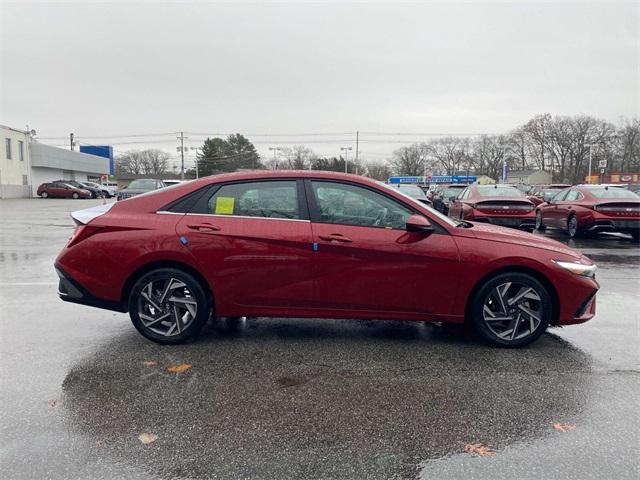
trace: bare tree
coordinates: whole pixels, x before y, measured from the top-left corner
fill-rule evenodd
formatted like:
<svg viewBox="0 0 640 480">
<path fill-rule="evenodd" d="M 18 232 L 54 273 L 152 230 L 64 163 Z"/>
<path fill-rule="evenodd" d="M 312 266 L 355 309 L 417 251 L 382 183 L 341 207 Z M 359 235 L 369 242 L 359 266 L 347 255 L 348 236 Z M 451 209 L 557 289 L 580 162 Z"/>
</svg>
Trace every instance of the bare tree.
<svg viewBox="0 0 640 480">
<path fill-rule="evenodd" d="M 546 113 L 544 114 L 538 115 L 525 124 L 522 128 L 526 133 L 530 140 L 531 150 L 534 161 L 541 170 L 547 170 L 546 155 L 548 147 L 549 137 L 549 125 L 552 118 L 550 114 Z"/>
<path fill-rule="evenodd" d="M 427 156 L 427 150 L 424 145 L 418 144 L 414 144 L 407 147 L 402 147 L 394 151 L 391 159 L 389 163 L 394 173 L 401 175 L 408 175 L 413 176 L 422 175 L 425 169 L 425 163 Z"/>
<path fill-rule="evenodd" d="M 640 119 L 623 120 L 616 136 L 616 147 L 620 172 L 637 171 L 640 167 Z"/>
<path fill-rule="evenodd" d="M 286 160 L 280 164 L 280 168 L 300 170 L 309 169 L 313 162 L 317 157 L 313 150 L 303 145 L 297 145 L 290 148 L 288 147 L 281 149 L 281 154 Z"/>
<path fill-rule="evenodd" d="M 170 156 L 167 152 L 157 149 L 148 149 L 143 151 L 135 150 L 127 151 L 116 159 L 116 167 L 118 174 L 136 174 L 134 175 L 147 174 L 157 176 L 167 172 Z"/>
<path fill-rule="evenodd" d="M 386 181 L 390 177 L 392 173 L 391 168 L 387 163 L 379 162 L 372 162 L 374 161 L 365 163 L 365 168 L 366 176 L 376 180 L 382 181 Z"/>
<path fill-rule="evenodd" d="M 429 143 L 427 149 L 429 153 L 436 161 L 438 166 L 448 175 L 453 175 L 460 170 L 461 166 L 466 168 L 466 161 L 468 157 L 469 149 L 469 143 L 468 139 L 460 137 L 445 137 Z"/>
</svg>

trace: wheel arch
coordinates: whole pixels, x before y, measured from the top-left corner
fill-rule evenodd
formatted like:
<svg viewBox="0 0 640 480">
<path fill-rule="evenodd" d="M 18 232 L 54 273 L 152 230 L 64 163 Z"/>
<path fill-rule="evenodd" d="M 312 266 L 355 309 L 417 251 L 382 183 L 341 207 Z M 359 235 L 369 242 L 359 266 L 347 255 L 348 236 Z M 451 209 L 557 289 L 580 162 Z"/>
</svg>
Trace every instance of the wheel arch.
<svg viewBox="0 0 640 480">
<path fill-rule="evenodd" d="M 121 290 L 120 301 L 123 307 L 128 311 L 129 300 L 129 296 L 136 281 L 148 272 L 161 268 L 175 268 L 191 275 L 199 281 L 203 289 L 207 295 L 211 306 L 215 310 L 215 300 L 212 289 L 209 283 L 199 271 L 186 263 L 174 260 L 155 260 L 144 264 L 134 271 L 126 280 Z"/>
<path fill-rule="evenodd" d="M 477 281 L 467 298 L 465 306 L 465 322 L 467 322 L 469 317 L 473 301 L 478 291 L 487 281 L 496 276 L 505 273 L 523 273 L 531 276 L 540 281 L 550 294 L 552 302 L 552 317 L 549 325 L 557 325 L 559 320 L 560 305 L 558 293 L 552 282 L 543 274 L 533 268 L 522 266 L 509 265 L 498 268 L 489 272 Z"/>
</svg>

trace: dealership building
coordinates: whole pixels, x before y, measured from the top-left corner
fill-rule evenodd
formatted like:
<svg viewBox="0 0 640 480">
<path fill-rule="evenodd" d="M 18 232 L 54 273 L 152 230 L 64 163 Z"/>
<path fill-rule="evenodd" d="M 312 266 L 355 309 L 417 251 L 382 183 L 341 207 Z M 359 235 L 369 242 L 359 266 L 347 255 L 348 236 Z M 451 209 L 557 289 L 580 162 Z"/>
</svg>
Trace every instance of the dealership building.
<svg viewBox="0 0 640 480">
<path fill-rule="evenodd" d="M 55 147 L 37 142 L 33 137 L 34 132 L 29 132 L 0 125 L 0 136 L 2 140 L 2 149 L 0 153 L 0 198 L 14 198 L 36 196 L 37 189 L 40 184 L 57 180 L 99 181 L 101 176 L 109 174 L 112 167 L 109 158 Z"/>
</svg>

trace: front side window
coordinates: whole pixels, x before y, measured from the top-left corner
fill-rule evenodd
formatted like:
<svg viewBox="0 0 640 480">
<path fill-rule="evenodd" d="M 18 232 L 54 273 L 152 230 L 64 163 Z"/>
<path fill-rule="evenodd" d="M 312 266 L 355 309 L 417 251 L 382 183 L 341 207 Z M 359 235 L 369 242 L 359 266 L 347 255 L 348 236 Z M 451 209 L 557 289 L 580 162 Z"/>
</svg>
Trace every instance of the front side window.
<svg viewBox="0 0 640 480">
<path fill-rule="evenodd" d="M 554 202 L 563 201 L 567 194 L 568 194 L 569 190 L 567 189 L 568 190 L 563 190 L 561 191 L 552 198 L 554 199 L 552 199 Z"/>
<path fill-rule="evenodd" d="M 322 223 L 328 223 L 372 227 L 400 229 L 405 229 L 407 219 L 413 212 L 408 208 L 385 196 L 368 189 L 348 184 L 319 181 L 312 181 L 311 183 L 314 195 L 316 200 L 320 218 L 314 219 Z"/>
<path fill-rule="evenodd" d="M 287 219 L 301 219 L 298 205 L 297 186 L 295 179 L 289 181 L 271 181 L 231 184 L 223 185 L 209 199 L 207 203 L 207 214 L 236 216 Z"/>
<path fill-rule="evenodd" d="M 10 160 L 12 159 L 11 144 L 11 139 L 9 138 L 5 138 L 5 145 L 6 155 L 6 159 Z"/>
<path fill-rule="evenodd" d="M 564 200 L 567 201 L 574 201 L 578 199 L 580 195 L 578 191 L 576 190 L 570 190 Z"/>
</svg>

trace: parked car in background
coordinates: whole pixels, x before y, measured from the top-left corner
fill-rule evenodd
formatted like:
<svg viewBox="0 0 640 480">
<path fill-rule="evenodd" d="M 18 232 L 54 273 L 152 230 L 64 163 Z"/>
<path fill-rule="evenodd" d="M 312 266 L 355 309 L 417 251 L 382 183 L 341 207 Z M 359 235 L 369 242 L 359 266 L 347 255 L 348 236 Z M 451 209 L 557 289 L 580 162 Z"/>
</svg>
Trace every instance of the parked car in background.
<svg viewBox="0 0 640 480">
<path fill-rule="evenodd" d="M 102 189 L 98 187 L 98 188 L 89 185 L 88 182 L 80 182 L 72 180 L 56 180 L 55 182 L 65 183 L 79 189 L 85 190 L 90 192 L 91 198 L 95 198 L 102 197 Z"/>
<path fill-rule="evenodd" d="M 432 200 L 433 207 L 445 215 L 448 215 L 449 207 L 452 202 L 468 185 L 462 184 L 449 184 L 447 185 L 438 185 L 434 192 Z"/>
<path fill-rule="evenodd" d="M 108 191 L 111 197 L 115 197 L 118 190 L 118 186 L 117 182 L 105 181 L 100 182 L 100 186 Z"/>
<path fill-rule="evenodd" d="M 640 237 L 640 196 L 628 190 L 621 188 L 597 185 L 579 185 L 560 191 L 549 201 L 538 206 L 536 210 L 536 228 L 541 231 L 549 227 L 566 231 L 571 238 L 603 232 L 622 232 L 631 234 L 636 242 Z"/>
<path fill-rule="evenodd" d="M 582 323 L 595 316 L 595 296 L 599 286 L 594 277 L 596 266 L 582 254 L 554 240 L 493 226 L 454 220 L 384 184 L 360 176 L 318 171 L 253 171 L 211 176 L 133 198 L 72 213 L 77 229 L 55 261 L 61 300 L 130 313 L 134 327 L 149 340 L 165 344 L 178 344 L 197 334 L 210 317 L 282 317 L 384 319 L 464 323 L 472 325 L 486 341 L 499 346 L 519 347 L 538 339 L 548 326 Z"/>
<path fill-rule="evenodd" d="M 559 191 L 572 186 L 568 184 L 551 184 L 549 185 L 538 185 L 532 188 L 527 195 L 527 198 L 532 201 L 536 205 L 538 205 L 549 200 Z"/>
<path fill-rule="evenodd" d="M 93 197 L 87 189 L 78 188 L 70 184 L 56 181 L 57 182 L 50 182 L 41 184 L 37 190 L 37 195 L 43 198 L 70 198 L 77 199 L 82 198 L 84 199 Z"/>
<path fill-rule="evenodd" d="M 402 193 L 418 201 L 427 205 L 431 205 L 432 203 L 427 197 L 424 191 L 420 186 L 413 184 L 389 184 L 389 186 L 396 189 Z"/>
<path fill-rule="evenodd" d="M 126 188 L 122 189 L 117 192 L 117 199 L 118 201 L 122 200 L 165 187 L 164 181 L 157 179 L 138 179 L 132 181 Z"/>
<path fill-rule="evenodd" d="M 99 191 L 101 196 L 107 198 L 111 198 L 113 195 L 109 189 L 102 185 L 94 182 L 90 182 L 89 181 L 85 182 L 79 182 L 82 184 L 97 190 L 98 191 Z"/>
<path fill-rule="evenodd" d="M 632 192 L 640 195 L 640 184 L 628 184 L 626 188 L 630 191 Z"/>
<path fill-rule="evenodd" d="M 471 185 L 461 192 L 449 208 L 449 216 L 458 219 L 489 223 L 502 226 L 531 230 L 535 229 L 535 219 L 534 204 L 518 189 L 509 185 L 495 184 L 497 185 Z"/>
</svg>

